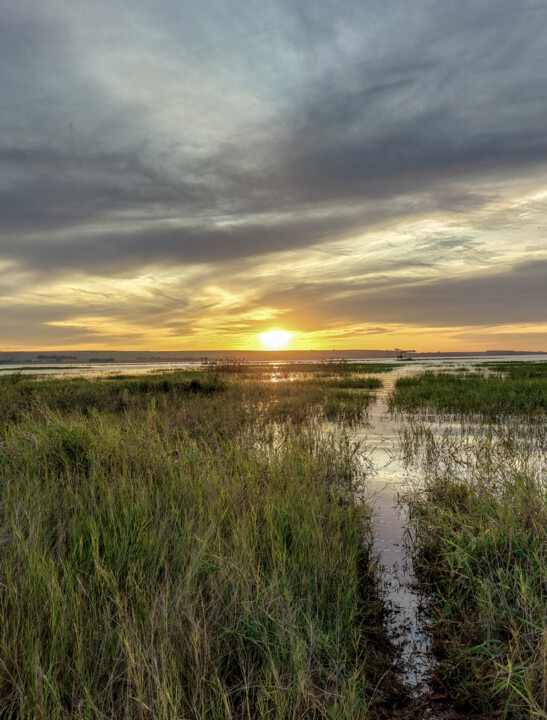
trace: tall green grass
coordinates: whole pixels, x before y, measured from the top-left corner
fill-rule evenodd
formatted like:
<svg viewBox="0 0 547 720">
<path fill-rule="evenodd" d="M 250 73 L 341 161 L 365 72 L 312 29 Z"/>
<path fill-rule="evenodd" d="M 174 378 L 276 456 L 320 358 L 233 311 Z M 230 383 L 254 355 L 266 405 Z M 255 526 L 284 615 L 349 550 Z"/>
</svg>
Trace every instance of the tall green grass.
<svg viewBox="0 0 547 720">
<path fill-rule="evenodd" d="M 428 480 L 410 496 L 411 516 L 410 537 L 415 567 L 430 598 L 429 609 L 440 663 L 436 675 L 439 688 L 465 712 L 483 712 L 487 717 L 522 718 L 547 718 L 547 519 L 546 428 L 544 422 L 525 424 L 517 422 L 461 428 L 456 434 L 452 429 L 435 436 L 427 426 L 414 422 L 406 428 L 402 443 L 408 457 L 418 464 Z"/>
<path fill-rule="evenodd" d="M 240 422 L 247 422 L 252 418 L 259 422 L 289 421 L 293 424 L 301 423 L 311 418 L 334 420 L 355 424 L 365 420 L 367 411 L 375 397 L 366 390 L 381 388 L 382 382 L 377 378 L 339 377 L 327 378 L 321 373 L 308 375 L 293 382 L 285 377 L 274 383 L 270 372 L 262 379 L 237 375 L 233 377 L 215 368 L 207 371 L 178 371 L 138 376 L 113 375 L 100 378 L 73 378 L 61 381 L 38 376 L 24 376 L 17 374 L 0 378 L 0 424 L 14 422 L 35 408 L 43 407 L 64 412 L 89 412 L 93 409 L 116 413 L 145 408 L 152 402 L 174 407 L 182 402 L 192 405 L 192 416 L 199 416 L 205 407 L 209 409 L 215 405 L 229 408 L 232 416 L 237 414 Z M 215 412 L 209 412 L 209 422 L 215 422 Z M 202 404 L 205 396 L 209 397 L 207 405 Z M 221 418 L 226 411 L 220 411 L 216 418 Z"/>
<path fill-rule="evenodd" d="M 547 378 L 547 362 L 507 361 L 505 362 L 488 362 L 479 364 L 481 367 L 485 367 L 494 372 L 506 373 L 509 378 Z"/>
<path fill-rule="evenodd" d="M 326 384 L 327 388 L 336 387 L 334 388 L 349 389 L 378 389 L 384 386 L 380 378 L 372 377 L 343 377 L 327 381 Z"/>
<path fill-rule="evenodd" d="M 396 388 L 390 400 L 391 407 L 410 411 L 426 407 L 436 411 L 482 415 L 492 417 L 515 413 L 534 415 L 547 413 L 547 375 L 530 371 L 507 376 L 472 373 L 461 375 L 446 373 L 426 372 L 415 376 L 398 378 Z"/>
<path fill-rule="evenodd" d="M 318 377 L 297 380 L 289 380 L 254 382 L 241 382 L 231 389 L 241 393 L 247 406 L 252 407 L 254 416 L 268 422 L 282 421 L 294 425 L 305 422 L 312 418 L 318 421 L 337 421 L 345 425 L 354 425 L 366 421 L 368 410 L 375 398 L 368 390 L 376 387 L 382 382 L 375 378 L 356 379 L 338 378 L 334 379 Z"/>
<path fill-rule="evenodd" d="M 0 441 L 0 718 L 364 718 L 391 692 L 371 551 L 371 509 L 354 503 L 352 488 L 362 475 L 358 456 L 346 436 L 323 436 L 317 432 L 315 403 L 302 401 L 302 416 L 297 424 L 268 409 L 276 405 L 275 389 L 227 383 L 207 374 L 178 374 L 154 378 L 54 381 L 4 381 L 0 388 L 2 429 Z M 293 411 L 298 405 L 298 388 L 293 388 Z"/>
<path fill-rule="evenodd" d="M 202 372 L 166 372 L 153 375 L 133 376 L 108 376 L 101 379 L 85 377 L 73 378 L 65 380 L 51 379 L 47 376 L 34 376 L 15 374 L 0 377 L 0 424 L 16 422 L 21 415 L 31 412 L 36 408 L 45 407 L 63 412 L 88 412 L 93 409 L 109 412 L 122 412 L 133 409 L 146 408 L 153 399 L 162 400 L 170 404 L 175 404 L 190 396 L 202 396 L 220 393 L 226 390 L 226 383 L 216 375 Z"/>
<path fill-rule="evenodd" d="M 262 375 L 268 375 L 274 373 L 287 375 L 304 374 L 308 375 L 323 374 L 334 376 L 352 374 L 374 374 L 391 372 L 397 367 L 397 363 L 361 362 L 333 361 L 290 363 L 250 363 L 231 358 L 227 358 L 213 366 L 219 372 L 231 374 Z"/>
</svg>

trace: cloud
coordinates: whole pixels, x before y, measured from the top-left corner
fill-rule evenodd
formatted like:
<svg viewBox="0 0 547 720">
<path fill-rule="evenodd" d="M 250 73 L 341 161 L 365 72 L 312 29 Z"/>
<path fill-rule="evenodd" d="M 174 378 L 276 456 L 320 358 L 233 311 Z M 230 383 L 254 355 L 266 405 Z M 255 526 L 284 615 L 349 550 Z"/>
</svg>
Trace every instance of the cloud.
<svg viewBox="0 0 547 720">
<path fill-rule="evenodd" d="M 315 330 L 334 325 L 397 323 L 416 327 L 423 326 L 440 328 L 546 322 L 547 288 L 545 281 L 547 265 L 546 261 L 524 263 L 504 272 L 456 279 L 439 279 L 417 282 L 394 282 L 386 277 L 382 283 L 343 283 L 302 285 L 277 293 L 270 293 L 260 298 L 261 303 L 286 309 L 287 322 L 297 322 L 299 317 L 305 317 L 308 326 Z"/>
<path fill-rule="evenodd" d="M 0 92 L 6 100 L 0 121 L 0 257 L 23 282 L 5 281 L 9 302 L 34 308 L 29 289 L 47 287 L 51 300 L 39 315 L 45 324 L 59 320 L 54 309 L 61 286 L 70 278 L 82 287 L 90 278 L 106 287 L 114 279 L 157 275 L 157 293 L 164 291 L 160 275 L 167 269 L 187 285 L 195 303 L 181 303 L 173 326 L 190 333 L 219 309 L 206 301 L 209 284 L 228 289 L 245 284 L 250 305 L 274 307 L 288 319 L 305 317 L 315 326 L 357 322 L 453 325 L 544 320 L 544 297 L 538 269 L 544 269 L 545 201 L 518 206 L 518 199 L 546 174 L 547 152 L 546 6 L 538 0 L 441 3 L 428 0 L 359 3 L 295 0 L 253 4 L 241 0 L 198 2 L 119 0 L 115 3 L 54 0 L 5 4 L 0 22 Z M 166 296 L 142 302 L 142 315 L 117 293 L 105 315 L 118 320 L 157 315 L 163 324 L 174 306 Z M 526 253 L 520 266 L 514 261 L 517 243 Z M 430 223 L 428 231 L 412 229 L 416 222 Z M 16 330 L 6 319 L 7 338 Z"/>
<path fill-rule="evenodd" d="M 532 1 L 516 8 L 512 2 L 450 5 L 419 2 L 406 12 L 401 4 L 368 5 L 370 19 L 382 25 L 380 38 L 367 38 L 366 30 L 356 57 L 331 69 L 320 81 L 310 86 L 290 115 L 286 132 L 284 152 L 279 155 L 279 174 L 307 200 L 359 197 L 386 197 L 420 189 L 430 191 L 455 178 L 475 178 L 512 171 L 521 172 L 547 160 L 547 132 L 543 124 L 536 122 L 545 108 L 547 80 L 541 69 L 547 59 L 547 50 L 542 38 L 547 22 L 547 9 Z"/>
</svg>

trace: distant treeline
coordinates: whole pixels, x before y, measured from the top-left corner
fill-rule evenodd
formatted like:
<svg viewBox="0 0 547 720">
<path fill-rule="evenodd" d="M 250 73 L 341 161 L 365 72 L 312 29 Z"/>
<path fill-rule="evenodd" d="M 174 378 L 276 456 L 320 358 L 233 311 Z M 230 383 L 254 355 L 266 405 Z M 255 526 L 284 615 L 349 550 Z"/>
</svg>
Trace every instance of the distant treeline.
<svg viewBox="0 0 547 720">
<path fill-rule="evenodd" d="M 65 362 L 72 361 L 76 361 L 78 357 L 71 355 L 44 354 L 36 355 L 36 359 L 42 361 Z"/>
</svg>

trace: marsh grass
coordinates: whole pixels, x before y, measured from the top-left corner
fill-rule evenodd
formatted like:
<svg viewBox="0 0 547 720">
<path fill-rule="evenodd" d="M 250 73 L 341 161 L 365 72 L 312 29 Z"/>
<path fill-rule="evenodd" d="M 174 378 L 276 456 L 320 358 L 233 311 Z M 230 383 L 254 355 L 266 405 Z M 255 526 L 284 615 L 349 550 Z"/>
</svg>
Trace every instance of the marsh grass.
<svg viewBox="0 0 547 720">
<path fill-rule="evenodd" d="M 92 380 L 2 380 L 0 458 L 0 716 L 4 718 L 348 718 L 365 717 L 393 691 L 394 679 L 389 670 L 371 553 L 371 513 L 368 505 L 354 503 L 353 487 L 363 472 L 356 448 L 343 434 L 323 436 L 317 430 L 317 389 L 305 385 L 287 390 L 252 383 L 228 382 L 211 373 L 173 373 L 147 377 Z M 334 415 L 339 418 L 350 399 L 333 389 Z"/>
<path fill-rule="evenodd" d="M 547 378 L 547 362 L 508 361 L 510 362 L 492 362 L 482 363 L 478 366 L 487 368 L 493 372 L 504 373 L 510 378 Z"/>
<path fill-rule="evenodd" d="M 101 379 L 84 377 L 67 379 L 62 381 L 44 376 L 35 376 L 16 374 L 0 377 L 0 424 L 15 422 L 22 416 L 40 407 L 63 412 L 89 412 L 93 410 L 109 412 L 122 412 L 133 409 L 142 409 L 148 406 L 152 398 L 162 398 L 169 403 L 175 404 L 189 396 L 202 396 L 220 393 L 226 390 L 226 383 L 220 378 L 212 374 L 200 372 L 167 372 L 144 376 L 107 376 Z"/>
<path fill-rule="evenodd" d="M 547 375 L 540 371 L 530 371 L 525 369 L 520 372 L 506 375 L 496 374 L 485 375 L 481 373 L 469 372 L 464 375 L 441 372 L 425 372 L 415 376 L 398 378 L 395 390 L 390 399 L 390 408 L 411 411 L 426 407 L 438 411 L 480 415 L 492 418 L 512 414 L 538 415 L 547 413 Z"/>
<path fill-rule="evenodd" d="M 409 529 L 415 568 L 430 598 L 429 611 L 436 639 L 436 648 L 440 661 L 436 675 L 440 688 L 466 712 L 479 711 L 490 717 L 525 718 L 547 718 L 547 521 L 546 430 L 544 422 L 524 423 L 513 421 L 448 429 L 436 436 L 428 426 L 414 420 L 403 432 L 403 445 L 408 459 L 419 467 L 428 480 L 410 495 L 411 522 Z"/>
<path fill-rule="evenodd" d="M 348 373 L 371 374 L 389 373 L 398 367 L 397 363 L 359 362 L 330 362 L 322 364 L 322 369 L 327 372 L 338 374 Z"/>
<path fill-rule="evenodd" d="M 45 377 L 14 374 L 0 378 L 0 425 L 12 423 L 41 407 L 59 411 L 88 413 L 93 410 L 117 413 L 146 408 L 152 402 L 174 407 L 182 403 L 191 409 L 189 416 L 195 420 L 195 425 L 205 422 L 215 426 L 215 432 L 224 433 L 221 426 L 224 422 L 228 433 L 232 433 L 236 424 L 249 423 L 253 418 L 257 423 L 288 422 L 293 426 L 312 420 L 336 420 L 344 424 L 357 424 L 366 420 L 367 410 L 376 397 L 366 390 L 381 387 L 382 383 L 378 378 L 314 375 L 308 373 L 304 376 L 286 377 L 270 372 L 259 376 L 231 375 L 215 367 L 200 371 L 169 371 L 141 376 L 113 375 L 98 378 L 86 377 L 61 380 Z M 209 411 L 207 419 L 201 418 L 202 412 L 215 406 L 222 408 L 219 412 Z M 229 408 L 230 422 L 226 422 L 226 408 Z M 203 398 L 208 397 L 208 403 L 204 406 Z"/>
<path fill-rule="evenodd" d="M 321 374 L 334 376 L 360 374 L 378 374 L 391 372 L 398 366 L 394 363 L 378 363 L 370 362 L 352 363 L 345 361 L 330 361 L 302 363 L 281 362 L 277 364 L 273 363 L 251 363 L 228 358 L 211 366 L 218 372 L 230 374 L 261 375 L 269 376 L 273 373 L 287 376 L 297 374 L 320 376 Z"/>
<path fill-rule="evenodd" d="M 367 390 L 383 385 L 377 378 L 337 378 L 311 377 L 307 375 L 301 379 L 284 379 L 274 375 L 275 382 L 270 381 L 271 375 L 263 382 L 241 382 L 236 386 L 247 404 L 253 408 L 253 413 L 266 422 L 286 422 L 294 426 L 306 422 L 312 418 L 319 422 L 326 420 L 339 422 L 343 425 L 355 425 L 366 421 L 369 407 L 375 400 L 375 396 Z"/>
<path fill-rule="evenodd" d="M 328 388 L 353 389 L 378 389 L 384 386 L 380 378 L 372 377 L 344 377 L 342 378 L 327 381 L 326 386 Z"/>
</svg>

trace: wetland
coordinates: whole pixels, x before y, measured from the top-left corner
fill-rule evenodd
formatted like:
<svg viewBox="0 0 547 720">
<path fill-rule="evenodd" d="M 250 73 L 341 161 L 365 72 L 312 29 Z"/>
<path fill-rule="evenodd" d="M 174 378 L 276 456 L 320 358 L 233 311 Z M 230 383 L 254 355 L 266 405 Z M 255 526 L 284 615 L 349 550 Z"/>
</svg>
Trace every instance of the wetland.
<svg viewBox="0 0 547 720">
<path fill-rule="evenodd" d="M 250 364 L 230 362 L 202 369 L 104 371 L 93 376 L 5 373 L 0 378 L 0 717 L 17 718 L 464 718 L 547 718 L 547 533 L 546 462 L 547 362 L 497 363 L 370 363 Z"/>
</svg>

